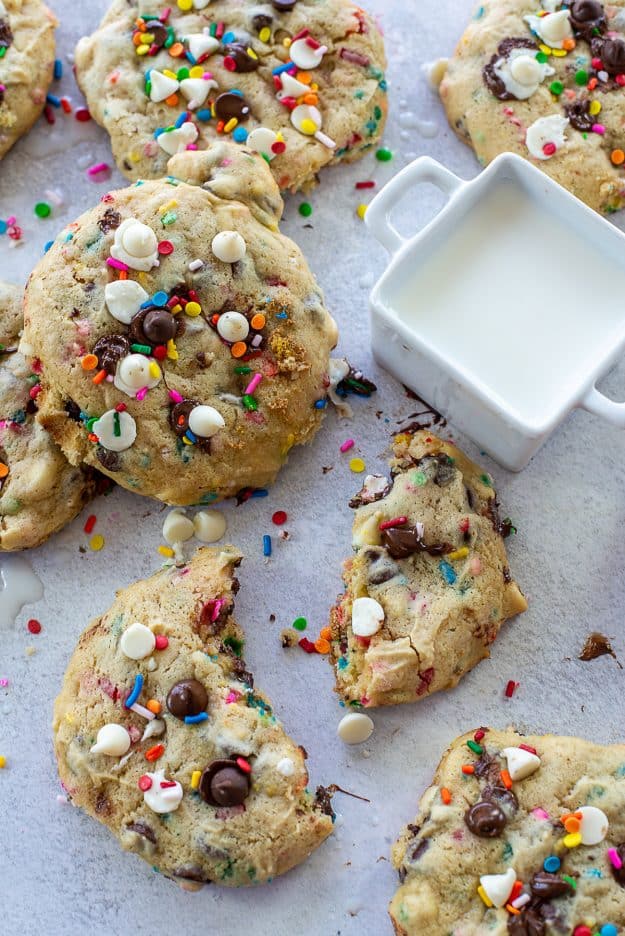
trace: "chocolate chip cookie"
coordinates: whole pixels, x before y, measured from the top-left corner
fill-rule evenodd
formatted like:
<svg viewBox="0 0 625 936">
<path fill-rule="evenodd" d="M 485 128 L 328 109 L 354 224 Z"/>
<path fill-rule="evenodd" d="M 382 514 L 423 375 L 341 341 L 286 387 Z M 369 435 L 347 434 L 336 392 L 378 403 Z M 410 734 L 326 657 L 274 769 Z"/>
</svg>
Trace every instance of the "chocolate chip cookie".
<svg viewBox="0 0 625 936">
<path fill-rule="evenodd" d="M 425 431 L 395 437 L 390 478 L 370 475 L 350 504 L 355 510 L 352 543 L 355 553 L 344 565 L 345 591 L 331 612 L 331 658 L 336 670 L 336 691 L 351 707 L 369 707 L 416 701 L 437 691 L 452 687 L 488 653 L 504 621 L 527 609 L 526 601 L 510 572 L 503 539 L 511 524 L 500 519 L 492 479 L 454 446 Z"/>
<path fill-rule="evenodd" d="M 159 872 L 192 891 L 211 881 L 231 887 L 263 883 L 301 863 L 332 831 L 333 817 L 328 790 L 319 787 L 316 796 L 307 791 L 306 751 L 287 736 L 266 697 L 259 692 L 242 656 L 243 634 L 232 614 L 238 583 L 234 573 L 242 557 L 233 547 L 200 549 L 192 561 L 182 568 L 170 567 L 120 592 L 110 610 L 95 620 L 81 636 L 67 670 L 54 713 L 55 748 L 61 779 L 71 802 L 108 827 L 126 850 L 135 852 Z"/>
</svg>

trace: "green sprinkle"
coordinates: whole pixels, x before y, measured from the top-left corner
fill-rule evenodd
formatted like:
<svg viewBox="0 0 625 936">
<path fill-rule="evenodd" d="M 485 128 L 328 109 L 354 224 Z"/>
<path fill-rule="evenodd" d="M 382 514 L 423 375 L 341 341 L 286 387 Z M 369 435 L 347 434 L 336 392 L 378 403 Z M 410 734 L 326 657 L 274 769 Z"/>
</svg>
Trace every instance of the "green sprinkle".
<svg viewBox="0 0 625 936">
<path fill-rule="evenodd" d="M 469 749 L 477 755 L 483 755 L 483 750 L 482 746 L 473 740 L 470 740 L 466 742 Z"/>
<path fill-rule="evenodd" d="M 550 88 L 551 93 L 556 96 L 560 96 L 563 92 L 564 86 L 562 82 L 556 80 L 551 83 Z"/>
<path fill-rule="evenodd" d="M 542 64 L 544 64 L 548 61 L 548 57 L 549 58 L 547 54 L 541 51 L 539 51 L 536 55 L 535 57 L 538 62 Z"/>
<path fill-rule="evenodd" d="M 48 203 L 44 202 L 40 202 L 36 204 L 34 209 L 36 216 L 43 219 L 49 217 L 51 213 L 51 207 Z"/>
<path fill-rule="evenodd" d="M 174 223 L 177 219 L 177 214 L 172 211 L 168 211 L 162 216 L 161 221 L 164 227 L 168 226 Z"/>
<path fill-rule="evenodd" d="M 313 214 L 313 209 L 309 202 L 302 202 L 299 207 L 299 212 L 301 216 L 305 217 L 309 217 Z"/>
<path fill-rule="evenodd" d="M 121 435 L 120 417 L 118 412 L 114 412 L 114 437 L 120 437 Z"/>
<path fill-rule="evenodd" d="M 254 397 L 248 394 L 244 394 L 242 398 L 243 404 L 248 411 L 256 411 L 258 408 L 258 404 Z"/>
<path fill-rule="evenodd" d="M 229 647 L 234 653 L 238 657 L 240 657 L 242 652 L 243 646 L 243 642 L 240 640 L 232 636 L 227 636 L 223 642 L 225 646 Z"/>
<path fill-rule="evenodd" d="M 418 486 L 424 486 L 427 482 L 427 477 L 425 473 L 421 471 L 418 471 L 413 474 L 413 482 Z"/>
<path fill-rule="evenodd" d="M 393 154 L 391 150 L 387 148 L 381 148 L 377 150 L 376 155 L 377 160 L 381 162 L 390 162 L 393 158 Z"/>
<path fill-rule="evenodd" d="M 176 76 L 178 81 L 181 81 L 189 78 L 190 73 L 188 68 L 184 67 L 179 69 Z"/>
<path fill-rule="evenodd" d="M 570 876 L 566 875 L 562 875 L 562 879 L 570 884 L 573 890 L 576 890 L 577 884 L 576 880 Z"/>
<path fill-rule="evenodd" d="M 298 617 L 292 624 L 293 628 L 298 631 L 305 631 L 307 627 L 307 619 L 304 617 Z"/>
<path fill-rule="evenodd" d="M 588 82 L 588 74 L 585 70 L 581 69 L 575 73 L 575 81 L 578 86 L 585 86 Z"/>
<path fill-rule="evenodd" d="M 234 368 L 234 373 L 241 375 L 249 375 L 252 371 L 251 367 L 244 365 L 239 365 Z"/>
<path fill-rule="evenodd" d="M 486 486 L 491 487 L 492 487 L 492 480 L 489 475 L 488 475 L 484 473 L 480 477 L 481 482 Z"/>
<path fill-rule="evenodd" d="M 4 57 L 6 53 L 7 49 L 7 47 L 3 47 L 1 48 L 0 49 L 0 59 Z"/>
<path fill-rule="evenodd" d="M 147 345 L 137 344 L 131 344 L 131 351 L 138 353 L 150 355 L 152 350 L 151 347 Z"/>
</svg>

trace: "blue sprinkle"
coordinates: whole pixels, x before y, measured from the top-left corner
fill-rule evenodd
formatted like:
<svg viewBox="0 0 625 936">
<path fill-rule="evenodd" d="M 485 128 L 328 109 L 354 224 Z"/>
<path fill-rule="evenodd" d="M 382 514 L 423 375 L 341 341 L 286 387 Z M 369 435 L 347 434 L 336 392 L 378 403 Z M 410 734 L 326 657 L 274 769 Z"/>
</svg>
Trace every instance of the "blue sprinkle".
<svg viewBox="0 0 625 936">
<path fill-rule="evenodd" d="M 183 112 L 177 119 L 175 123 L 175 128 L 180 128 L 187 120 L 187 113 Z"/>
<path fill-rule="evenodd" d="M 7 222 L 3 220 L 0 220 L 0 234 L 5 234 L 8 228 Z"/>
<path fill-rule="evenodd" d="M 232 133 L 232 137 L 235 142 L 239 143 L 243 143 L 247 140 L 248 132 L 245 127 L 241 126 L 237 126 Z"/>
<path fill-rule="evenodd" d="M 198 440 L 197 436 L 188 428 L 185 434 L 186 438 L 193 444 L 196 444 Z"/>
<path fill-rule="evenodd" d="M 255 498 L 263 498 L 268 496 L 268 490 L 266 489 L 258 488 L 260 489 L 255 489 L 252 493 L 252 497 Z"/>
<path fill-rule="evenodd" d="M 50 105 L 54 106 L 56 108 L 61 108 L 61 99 L 55 95 L 49 94 L 46 97 L 46 102 Z"/>
<path fill-rule="evenodd" d="M 289 70 L 293 68 L 294 66 L 292 62 L 288 62 L 276 68 L 272 72 L 273 75 L 278 75 Z"/>
<path fill-rule="evenodd" d="M 222 36 L 221 40 L 222 44 L 226 45 L 235 41 L 236 37 L 234 32 L 228 31 Z"/>
<path fill-rule="evenodd" d="M 201 109 L 196 112 L 196 116 L 200 121 L 205 122 L 210 121 L 212 117 L 211 109 Z"/>
<path fill-rule="evenodd" d="M 323 399 L 319 400 L 317 400 L 314 405 L 315 405 L 315 408 L 321 410 L 321 409 L 325 409 L 327 406 L 327 400 Z"/>
<path fill-rule="evenodd" d="M 159 307 L 163 307 L 167 304 L 169 297 L 166 292 L 161 290 L 156 292 L 153 296 L 151 301 L 155 306 Z"/>
<path fill-rule="evenodd" d="M 238 89 L 232 89 L 228 92 L 231 94 L 237 95 L 241 98 L 245 97 L 244 96 L 242 91 Z"/>
<path fill-rule="evenodd" d="M 271 536 L 267 534 L 263 536 L 263 556 L 267 557 L 271 556 L 272 552 L 272 545 Z"/>
<path fill-rule="evenodd" d="M 285 312 L 280 312 L 282 313 L 277 313 L 275 317 L 279 319 L 286 319 L 288 318 L 288 314 Z"/>
<path fill-rule="evenodd" d="M 154 131 L 154 137 L 157 138 L 163 133 L 166 131 L 162 128 L 156 128 Z"/>
<path fill-rule="evenodd" d="M 142 691 L 144 679 L 143 675 L 137 674 L 132 692 L 131 693 L 126 700 L 124 704 L 125 708 L 130 708 L 138 699 Z"/>
<path fill-rule="evenodd" d="M 61 80 L 63 73 L 63 65 L 61 59 L 56 59 L 54 63 L 54 71 L 53 75 L 55 80 Z"/>
<path fill-rule="evenodd" d="M 601 928 L 600 932 L 601 936 L 617 936 L 618 932 L 617 927 L 613 924 L 604 924 Z"/>
<path fill-rule="evenodd" d="M 197 61 L 195 57 L 191 54 L 189 50 L 187 50 L 185 54 L 188 61 L 193 65 L 195 65 Z"/>
<path fill-rule="evenodd" d="M 44 245 L 44 253 L 47 253 L 53 245 L 55 241 L 51 240 Z"/>
<path fill-rule="evenodd" d="M 198 713 L 200 714 L 189 716 L 185 716 L 184 720 L 185 724 L 191 725 L 198 724 L 208 719 L 208 714 L 205 712 Z"/>
<path fill-rule="evenodd" d="M 439 564 L 439 568 L 447 584 L 452 585 L 456 582 L 457 578 L 456 573 L 452 567 L 449 563 L 445 561 L 441 561 Z"/>
<path fill-rule="evenodd" d="M 561 865 L 560 859 L 557 856 L 553 855 L 545 859 L 543 866 L 544 870 L 549 873 L 554 873 L 558 871 Z"/>
</svg>

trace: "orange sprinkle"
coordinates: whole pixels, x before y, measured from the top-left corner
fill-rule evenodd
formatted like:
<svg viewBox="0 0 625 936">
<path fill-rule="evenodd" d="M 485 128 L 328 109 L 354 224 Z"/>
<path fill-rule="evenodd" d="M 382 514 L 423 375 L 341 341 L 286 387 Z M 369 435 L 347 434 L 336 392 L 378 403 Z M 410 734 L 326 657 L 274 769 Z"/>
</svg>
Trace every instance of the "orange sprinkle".
<svg viewBox="0 0 625 936">
<path fill-rule="evenodd" d="M 184 47 L 181 42 L 176 42 L 170 47 L 169 51 L 170 55 L 174 57 L 181 57 L 184 53 Z"/>
<path fill-rule="evenodd" d="M 319 654 L 329 654 L 331 647 L 330 642 L 326 639 L 321 637 L 316 640 L 314 645 L 316 650 Z"/>
<path fill-rule="evenodd" d="M 9 470 L 8 466 L 3 463 L 0 462 L 0 478 L 4 478 L 9 474 Z"/>
<path fill-rule="evenodd" d="M 165 750 L 164 744 L 158 744 L 145 752 L 145 756 L 146 760 L 151 761 L 155 761 L 161 757 Z"/>
<path fill-rule="evenodd" d="M 321 629 L 319 637 L 326 640 L 331 640 L 332 634 L 331 628 L 328 626 L 326 626 Z"/>
<path fill-rule="evenodd" d="M 510 774 L 507 770 L 501 770 L 501 778 L 504 785 L 509 791 L 512 788 L 513 784 Z"/>
<path fill-rule="evenodd" d="M 119 279 L 122 280 L 127 280 L 128 278 L 128 272 L 124 270 L 120 270 L 119 273 Z"/>
<path fill-rule="evenodd" d="M 91 379 L 94 384 L 99 384 L 103 382 L 107 375 L 106 370 L 102 369 Z"/>
<path fill-rule="evenodd" d="M 177 106 L 178 102 L 178 96 L 175 92 L 167 98 L 165 102 L 168 105 L 173 107 Z"/>
<path fill-rule="evenodd" d="M 580 821 L 574 816 L 568 816 L 564 822 L 564 827 L 569 834 L 574 834 L 580 831 L 581 825 Z"/>
<path fill-rule="evenodd" d="M 251 321 L 251 325 L 252 329 L 256 330 L 260 330 L 264 327 L 266 323 L 266 319 L 264 315 L 257 313 L 252 317 Z"/>
<path fill-rule="evenodd" d="M 96 443 L 99 442 L 99 438 L 93 433 L 89 433 L 88 437 L 89 441 Z"/>
<path fill-rule="evenodd" d="M 452 801 L 452 796 L 448 788 L 442 788 L 440 792 L 441 794 L 441 798 L 444 804 L 448 805 Z"/>
<path fill-rule="evenodd" d="M 150 711 L 156 715 L 160 713 L 162 708 L 161 704 L 158 700 L 154 699 L 150 699 L 146 704 L 146 708 Z"/>
<path fill-rule="evenodd" d="M 521 911 L 520 910 L 513 907 L 512 904 L 507 904 L 505 908 L 509 911 L 508 912 L 514 915 L 520 915 Z"/>
<path fill-rule="evenodd" d="M 620 149 L 614 149 L 611 154 L 611 160 L 614 165 L 622 165 L 625 161 L 625 152 Z"/>
<path fill-rule="evenodd" d="M 221 120 L 217 122 L 216 128 L 218 133 L 222 133 L 225 125 L 225 121 Z"/>
<path fill-rule="evenodd" d="M 139 18 L 138 17 L 135 21 L 135 25 L 139 30 L 143 32 L 147 31 L 147 28 L 145 23 L 143 19 Z"/>
<path fill-rule="evenodd" d="M 462 773 L 466 775 L 473 775 L 475 771 L 475 769 L 473 765 L 463 765 L 462 768 Z"/>
<path fill-rule="evenodd" d="M 81 365 L 83 370 L 94 370 L 98 364 L 98 360 L 96 355 L 92 354 L 87 354 L 82 358 Z"/>
<path fill-rule="evenodd" d="M 574 38 L 566 38 L 562 44 L 562 48 L 568 51 L 572 51 L 576 46 L 576 42 Z"/>
<path fill-rule="evenodd" d="M 133 35 L 133 44 L 136 46 L 143 44 L 144 41 L 140 31 L 138 32 Z"/>
<path fill-rule="evenodd" d="M 307 72 L 302 71 L 297 73 L 297 80 L 304 84 L 310 84 L 312 80 L 311 74 Z"/>
<path fill-rule="evenodd" d="M 318 103 L 318 95 L 312 92 L 304 95 L 303 98 L 304 103 L 310 106 L 316 106 Z"/>
<path fill-rule="evenodd" d="M 238 358 L 242 357 L 247 351 L 247 347 L 245 342 L 239 341 L 233 344 L 231 348 L 231 353 L 233 357 Z"/>
<path fill-rule="evenodd" d="M 593 90 L 597 87 L 598 81 L 597 77 L 592 77 L 589 81 L 587 85 L 587 86 L 589 90 Z"/>
</svg>

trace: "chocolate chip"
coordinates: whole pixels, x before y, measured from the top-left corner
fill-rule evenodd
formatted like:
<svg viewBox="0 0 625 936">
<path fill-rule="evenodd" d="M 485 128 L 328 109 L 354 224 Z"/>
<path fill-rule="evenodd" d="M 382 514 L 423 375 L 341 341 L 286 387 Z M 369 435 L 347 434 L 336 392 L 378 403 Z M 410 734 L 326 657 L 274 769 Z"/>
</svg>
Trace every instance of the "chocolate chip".
<svg viewBox="0 0 625 936">
<path fill-rule="evenodd" d="M 491 838 L 498 837 L 502 832 L 506 825 L 507 821 L 505 814 L 501 808 L 495 803 L 487 801 L 481 801 L 471 806 L 465 814 L 465 822 L 471 832 L 482 838 Z"/>
<path fill-rule="evenodd" d="M 334 818 L 334 813 L 332 807 L 332 791 L 329 789 L 318 785 L 315 796 L 315 808 L 324 814 Z"/>
<path fill-rule="evenodd" d="M 157 839 L 155 834 L 151 827 L 146 823 L 142 821 L 136 821 L 127 825 L 127 829 L 145 838 L 153 844 L 156 844 Z"/>
<path fill-rule="evenodd" d="M 558 875 L 544 871 L 540 871 L 533 876 L 530 883 L 532 894 L 546 900 L 572 894 L 574 890 L 571 884 Z"/>
<path fill-rule="evenodd" d="M 121 470 L 121 464 L 119 454 L 101 446 L 97 446 L 96 451 L 96 456 L 99 461 L 106 470 L 113 472 Z"/>
<path fill-rule="evenodd" d="M 213 806 L 231 807 L 242 804 L 248 796 L 250 788 L 249 775 L 240 769 L 234 760 L 216 760 L 204 769 L 200 778 L 199 791 L 204 801 Z"/>
<path fill-rule="evenodd" d="M 253 15 L 252 21 L 252 25 L 255 30 L 259 32 L 263 29 L 271 26 L 273 22 L 273 17 L 267 14 L 261 14 Z"/>
<path fill-rule="evenodd" d="M 603 4 L 597 0 L 573 0 L 570 6 L 570 22 L 573 29 L 577 34 L 588 40 L 602 32 L 607 28 L 607 21 L 604 10 Z"/>
<path fill-rule="evenodd" d="M 12 44 L 14 37 L 8 21 L 4 19 L 0 19 L 0 47 L 7 48 Z"/>
<path fill-rule="evenodd" d="M 492 56 L 491 61 L 484 66 L 482 74 L 484 82 L 491 93 L 500 100 L 509 100 L 514 99 L 514 95 L 508 91 L 503 81 L 495 71 L 495 66 L 500 59 L 507 58 L 513 49 L 524 48 L 530 49 L 536 52 L 536 47 L 534 43 L 527 39 L 507 38 L 499 44 L 496 54 Z"/>
<path fill-rule="evenodd" d="M 130 353 L 130 343 L 127 337 L 121 334 L 112 334 L 99 339 L 93 348 L 92 353 L 97 356 L 99 368 L 105 370 L 107 374 L 114 375 L 118 364 L 121 359 Z"/>
<path fill-rule="evenodd" d="M 160 20 L 151 20 L 146 23 L 146 31 L 153 36 L 152 47 L 159 49 L 163 47 L 168 37 L 168 33 L 167 29 Z"/>
<path fill-rule="evenodd" d="M 79 406 L 72 400 L 68 399 L 65 404 L 65 411 L 68 417 L 72 420 L 76 422 L 81 422 L 81 410 Z"/>
<path fill-rule="evenodd" d="M 606 38 L 602 43 L 600 55 L 604 69 L 611 75 L 625 74 L 625 40 L 621 37 Z"/>
<path fill-rule="evenodd" d="M 205 687 L 198 680 L 188 679 L 175 684 L 170 690 L 167 696 L 167 707 L 171 714 L 182 721 L 187 716 L 195 716 L 206 710 L 208 703 L 208 697 Z"/>
<path fill-rule="evenodd" d="M 625 843 L 622 843 L 616 846 L 616 851 L 622 863 L 621 867 L 617 869 L 614 865 L 611 864 L 612 875 L 616 881 L 620 886 L 625 888 Z"/>
<path fill-rule="evenodd" d="M 174 869 L 171 872 L 174 877 L 201 883 L 210 883 L 207 879 L 201 866 L 188 864 Z"/>
<path fill-rule="evenodd" d="M 98 222 L 98 226 L 103 233 L 107 233 L 119 227 L 121 223 L 121 216 L 118 212 L 111 208 L 108 208 L 105 212 L 103 216 Z"/>
<path fill-rule="evenodd" d="M 180 437 L 184 436 L 188 429 L 188 421 L 190 413 L 196 406 L 200 405 L 197 401 L 189 400 L 184 400 L 173 405 L 170 412 L 170 423 L 175 433 Z"/>
<path fill-rule="evenodd" d="M 226 92 L 219 95 L 214 102 L 215 113 L 218 118 L 227 121 L 233 118 L 237 119 L 240 123 L 247 121 L 250 115 L 250 109 L 248 104 L 243 96 L 234 92 Z"/>
<path fill-rule="evenodd" d="M 425 838 L 421 840 L 413 850 L 411 854 L 411 861 L 418 861 L 428 849 L 430 845 L 430 838 Z"/>
<path fill-rule="evenodd" d="M 166 345 L 168 341 L 173 339 L 177 332 L 177 322 L 173 315 L 166 309 L 154 309 L 148 311 L 142 322 L 143 333 L 150 344 L 157 345 Z"/>
<path fill-rule="evenodd" d="M 235 71 L 243 73 L 256 71 L 260 65 L 260 60 L 249 55 L 245 44 L 237 42 L 226 44 L 224 51 L 225 55 L 233 60 L 235 65 Z"/>
<path fill-rule="evenodd" d="M 518 915 L 508 915 L 508 932 L 509 936 L 545 936 L 546 932 L 546 925 L 538 909 L 530 909 L 525 911 Z"/>
</svg>

